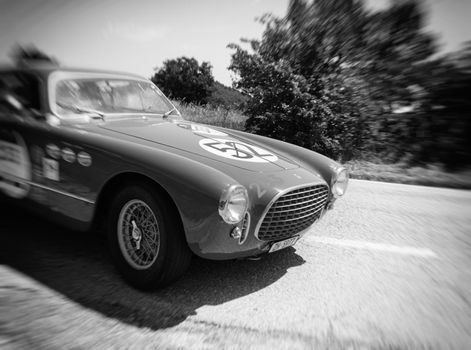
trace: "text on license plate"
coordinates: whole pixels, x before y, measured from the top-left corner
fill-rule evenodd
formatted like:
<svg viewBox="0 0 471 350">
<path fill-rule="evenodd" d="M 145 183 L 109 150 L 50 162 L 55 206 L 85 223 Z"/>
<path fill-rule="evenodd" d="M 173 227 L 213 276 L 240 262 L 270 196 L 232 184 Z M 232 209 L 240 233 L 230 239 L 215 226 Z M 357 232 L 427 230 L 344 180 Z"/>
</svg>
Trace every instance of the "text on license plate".
<svg viewBox="0 0 471 350">
<path fill-rule="evenodd" d="M 294 236 L 296 237 L 292 237 L 285 240 L 274 243 L 273 244 L 270 249 L 269 252 L 270 253 L 292 246 L 296 243 L 299 238 L 299 236 Z"/>
</svg>

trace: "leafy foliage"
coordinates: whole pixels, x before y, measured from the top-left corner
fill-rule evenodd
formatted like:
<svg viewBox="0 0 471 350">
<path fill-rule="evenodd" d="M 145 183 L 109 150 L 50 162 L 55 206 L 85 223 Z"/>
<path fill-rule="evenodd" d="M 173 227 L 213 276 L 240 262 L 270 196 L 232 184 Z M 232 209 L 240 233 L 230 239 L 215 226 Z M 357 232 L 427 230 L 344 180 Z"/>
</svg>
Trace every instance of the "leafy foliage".
<svg viewBox="0 0 471 350">
<path fill-rule="evenodd" d="M 154 83 L 160 87 L 165 94 L 173 98 L 181 100 L 189 103 L 206 104 L 211 94 L 214 79 L 211 70 L 211 66 L 208 62 L 204 62 L 200 65 L 195 58 L 180 57 L 175 59 L 166 60 L 163 65 L 154 75 L 151 79 Z"/>
<path fill-rule="evenodd" d="M 322 0 L 307 1 L 291 0 L 286 14 L 282 19 L 265 14 L 260 21 L 266 26 L 261 40 L 242 40 L 249 48 L 234 44 L 228 46 L 234 50 L 230 67 L 238 76 L 235 86 L 251 95 L 244 112 L 249 116 L 245 127 L 249 131 L 291 142 L 342 159 L 358 158 L 368 153 L 380 155 L 391 160 L 406 158 L 411 161 L 446 161 L 452 149 L 464 149 L 463 133 L 457 131 L 464 122 L 464 115 L 456 111 L 456 107 L 470 111 L 463 96 L 459 101 L 445 96 L 461 96 L 469 86 L 469 79 L 463 75 L 463 69 L 451 68 L 447 60 L 429 61 L 436 48 L 434 37 L 424 30 L 424 12 L 417 0 L 395 2 L 388 8 L 377 11 L 368 10 L 363 1 L 349 0 L 340 1 Z M 430 157 L 431 149 L 438 144 L 433 139 L 440 139 L 443 154 Z M 455 162 L 469 160 L 465 154 L 461 155 Z M 430 74 L 430 66 L 437 70 L 437 74 Z M 454 146 L 446 148 L 445 144 L 451 145 L 451 134 Z M 401 113 L 405 109 L 414 113 Z"/>
<path fill-rule="evenodd" d="M 248 96 L 243 94 L 234 88 L 228 87 L 216 81 L 215 81 L 212 88 L 210 97 L 208 99 L 208 103 L 213 106 L 222 107 L 228 109 L 240 109 L 248 99 Z"/>
<path fill-rule="evenodd" d="M 471 120 L 470 116 L 471 106 L 471 100 L 469 96 L 471 88 L 471 43 L 468 43 L 462 50 L 443 58 L 433 61 L 422 67 L 424 75 L 428 77 L 424 84 L 428 92 L 423 101 L 422 123 L 417 129 L 418 137 L 416 158 L 429 162 L 441 162 L 450 167 L 456 167 L 461 164 L 471 164 Z"/>
</svg>

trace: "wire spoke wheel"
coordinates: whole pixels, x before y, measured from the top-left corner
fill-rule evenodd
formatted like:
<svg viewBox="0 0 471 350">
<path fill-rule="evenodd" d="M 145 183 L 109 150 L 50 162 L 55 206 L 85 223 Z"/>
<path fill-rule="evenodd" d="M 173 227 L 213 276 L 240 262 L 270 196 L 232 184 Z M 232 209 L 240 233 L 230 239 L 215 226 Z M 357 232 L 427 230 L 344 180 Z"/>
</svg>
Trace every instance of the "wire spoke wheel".
<svg viewBox="0 0 471 350">
<path fill-rule="evenodd" d="M 107 219 L 108 241 L 111 256 L 117 269 L 128 283 L 139 289 L 148 290 L 166 285 L 180 277 L 187 269 L 191 261 L 192 253 L 187 243 L 180 215 L 172 200 L 154 186 L 146 183 L 122 185 L 115 195 L 110 206 Z"/>
<path fill-rule="evenodd" d="M 150 207 L 143 200 L 133 199 L 124 204 L 119 214 L 117 229 L 118 240 L 120 249 L 127 263 L 136 269 L 143 270 L 151 267 L 156 260 L 158 256 L 160 248 L 160 234 L 158 222 L 156 216 Z"/>
</svg>

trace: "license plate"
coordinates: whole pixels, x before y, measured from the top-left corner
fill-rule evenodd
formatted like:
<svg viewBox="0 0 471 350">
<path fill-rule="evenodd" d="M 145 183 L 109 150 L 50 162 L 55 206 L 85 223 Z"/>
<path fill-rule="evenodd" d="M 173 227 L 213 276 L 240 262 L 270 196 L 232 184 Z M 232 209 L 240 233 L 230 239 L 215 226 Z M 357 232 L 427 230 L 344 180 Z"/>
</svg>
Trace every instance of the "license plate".
<svg viewBox="0 0 471 350">
<path fill-rule="evenodd" d="M 299 236 L 295 236 L 285 240 L 274 243 L 272 245 L 269 251 L 269 253 L 270 253 L 292 246 L 296 243 L 299 238 Z"/>
</svg>

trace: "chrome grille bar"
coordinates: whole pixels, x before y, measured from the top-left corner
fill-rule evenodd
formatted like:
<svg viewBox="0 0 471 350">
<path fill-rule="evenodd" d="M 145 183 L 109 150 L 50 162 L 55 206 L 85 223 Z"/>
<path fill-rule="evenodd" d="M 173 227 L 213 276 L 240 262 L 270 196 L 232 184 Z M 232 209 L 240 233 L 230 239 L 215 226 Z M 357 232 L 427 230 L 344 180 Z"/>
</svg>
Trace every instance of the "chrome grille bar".
<svg viewBox="0 0 471 350">
<path fill-rule="evenodd" d="M 328 197 L 328 187 L 322 183 L 317 185 L 310 185 L 290 191 L 280 196 L 275 201 L 267 211 L 260 224 L 256 235 L 259 240 L 268 241 L 278 240 L 290 237 L 307 228 L 319 217 L 326 204 Z"/>
<path fill-rule="evenodd" d="M 303 209 L 301 208 L 312 206 L 317 204 L 318 203 L 322 203 L 324 202 L 327 195 L 325 195 L 316 202 L 312 204 L 312 200 L 294 204 L 289 205 L 285 205 L 279 206 L 278 205 L 271 207 L 275 210 L 280 209 L 282 209 L 281 211 L 285 212 L 286 211 L 294 210 L 298 209 L 298 208 L 291 209 L 283 209 L 284 208 L 288 208 L 299 205 L 302 205 L 306 203 L 308 203 L 310 204 L 303 207 L 300 207 L 299 209 Z"/>
<path fill-rule="evenodd" d="M 310 198 L 314 195 L 318 193 L 311 193 L 311 194 L 299 197 L 297 197 L 287 198 L 280 201 L 280 203 L 293 201 L 297 201 L 301 199 Z"/>
<path fill-rule="evenodd" d="M 283 222 L 288 222 L 297 220 L 302 219 L 309 216 L 314 213 L 322 209 L 322 207 L 320 208 L 313 208 L 303 212 L 297 213 L 296 217 L 292 218 L 283 218 Z"/>
</svg>

